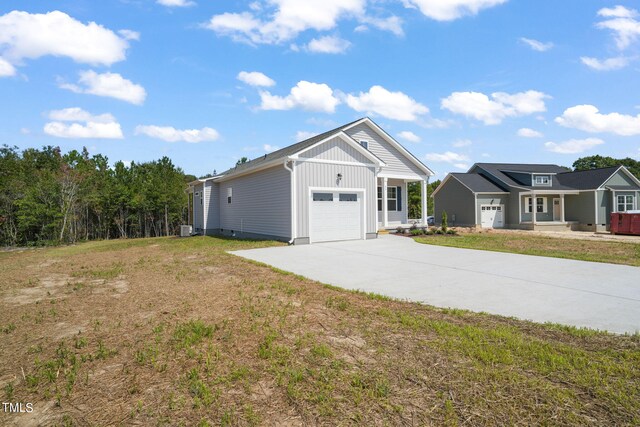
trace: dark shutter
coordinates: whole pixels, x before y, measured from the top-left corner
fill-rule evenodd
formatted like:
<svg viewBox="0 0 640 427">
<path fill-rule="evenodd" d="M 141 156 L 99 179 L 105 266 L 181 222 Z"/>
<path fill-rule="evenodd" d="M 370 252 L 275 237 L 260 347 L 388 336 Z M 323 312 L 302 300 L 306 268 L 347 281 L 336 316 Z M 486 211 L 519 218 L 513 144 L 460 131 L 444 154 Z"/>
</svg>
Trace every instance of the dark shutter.
<svg viewBox="0 0 640 427">
<path fill-rule="evenodd" d="M 397 189 L 397 211 L 402 211 L 402 193 L 401 191 L 402 187 L 398 186 Z"/>
</svg>

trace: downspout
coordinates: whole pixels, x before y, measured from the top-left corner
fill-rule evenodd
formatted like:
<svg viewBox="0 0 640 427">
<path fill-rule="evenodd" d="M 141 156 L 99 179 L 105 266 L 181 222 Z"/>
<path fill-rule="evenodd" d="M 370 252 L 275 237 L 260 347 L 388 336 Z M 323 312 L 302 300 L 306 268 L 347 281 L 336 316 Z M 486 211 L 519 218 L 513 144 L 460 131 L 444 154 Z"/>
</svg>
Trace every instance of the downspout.
<svg viewBox="0 0 640 427">
<path fill-rule="evenodd" d="M 295 216 L 295 204 L 296 200 L 295 193 L 295 183 L 294 160 L 286 159 L 285 160 L 282 166 L 291 173 L 290 189 L 291 199 L 291 238 L 288 244 L 290 245 L 294 243 L 295 241 L 296 230 L 297 224 Z M 289 168 L 288 163 L 291 162 L 291 166 Z"/>
</svg>

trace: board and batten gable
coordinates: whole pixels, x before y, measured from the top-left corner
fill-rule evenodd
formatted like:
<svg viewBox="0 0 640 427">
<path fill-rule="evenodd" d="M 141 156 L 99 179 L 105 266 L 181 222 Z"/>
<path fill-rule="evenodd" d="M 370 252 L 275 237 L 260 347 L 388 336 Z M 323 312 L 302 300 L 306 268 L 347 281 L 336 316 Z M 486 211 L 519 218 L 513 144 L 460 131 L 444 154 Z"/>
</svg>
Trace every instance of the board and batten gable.
<svg viewBox="0 0 640 427">
<path fill-rule="evenodd" d="M 614 174 L 602 185 L 603 187 L 610 186 L 623 187 L 627 187 L 633 191 L 640 188 L 629 176 L 620 170 L 619 170 Z"/>
<path fill-rule="evenodd" d="M 219 206 L 219 227 L 225 233 L 233 232 L 238 236 L 254 234 L 288 241 L 291 237 L 291 207 L 290 172 L 281 165 L 219 182 L 218 196 Z M 231 203 L 227 202 L 229 191 L 231 191 Z"/>
<path fill-rule="evenodd" d="M 300 153 L 300 158 L 307 158 L 345 162 L 371 163 L 369 159 L 339 136 L 337 136 L 325 142 Z"/>
<path fill-rule="evenodd" d="M 361 123 L 343 131 L 348 135 L 358 142 L 367 140 L 368 150 L 380 159 L 385 163 L 384 171 L 393 174 L 411 176 L 424 176 L 426 173 L 419 168 L 409 159 L 402 153 L 383 138 L 366 123 Z"/>
</svg>

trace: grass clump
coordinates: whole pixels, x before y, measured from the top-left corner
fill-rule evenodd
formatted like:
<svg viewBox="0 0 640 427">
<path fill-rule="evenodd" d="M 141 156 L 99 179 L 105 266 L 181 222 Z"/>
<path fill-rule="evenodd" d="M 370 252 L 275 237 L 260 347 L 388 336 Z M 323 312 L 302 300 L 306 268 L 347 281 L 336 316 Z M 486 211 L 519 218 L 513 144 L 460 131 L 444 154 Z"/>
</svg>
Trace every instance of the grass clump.
<svg viewBox="0 0 640 427">
<path fill-rule="evenodd" d="M 217 325 L 209 325 L 201 320 L 190 320 L 190 321 L 177 325 L 173 334 L 173 338 L 176 348 L 181 349 L 186 349 L 199 344 L 207 338 L 211 338 L 214 332 L 218 329 Z"/>
</svg>

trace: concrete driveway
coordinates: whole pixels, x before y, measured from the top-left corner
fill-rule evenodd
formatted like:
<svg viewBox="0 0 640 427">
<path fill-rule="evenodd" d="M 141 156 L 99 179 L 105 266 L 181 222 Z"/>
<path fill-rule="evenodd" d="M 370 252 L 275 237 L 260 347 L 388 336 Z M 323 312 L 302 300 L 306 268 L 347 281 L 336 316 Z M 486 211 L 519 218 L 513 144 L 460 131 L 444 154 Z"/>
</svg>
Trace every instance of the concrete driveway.
<svg viewBox="0 0 640 427">
<path fill-rule="evenodd" d="M 627 266 L 435 246 L 416 243 L 411 238 L 383 235 L 374 240 L 337 242 L 237 251 L 232 253 L 316 280 L 348 289 L 355 289 L 438 306 L 481 311 L 540 322 L 551 322 L 598 329 L 619 333 L 633 333 L 640 330 L 640 268 Z"/>
</svg>

